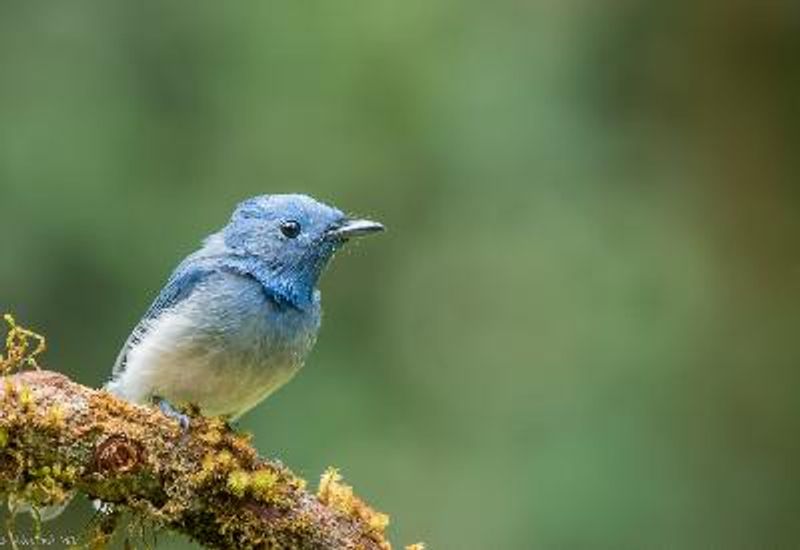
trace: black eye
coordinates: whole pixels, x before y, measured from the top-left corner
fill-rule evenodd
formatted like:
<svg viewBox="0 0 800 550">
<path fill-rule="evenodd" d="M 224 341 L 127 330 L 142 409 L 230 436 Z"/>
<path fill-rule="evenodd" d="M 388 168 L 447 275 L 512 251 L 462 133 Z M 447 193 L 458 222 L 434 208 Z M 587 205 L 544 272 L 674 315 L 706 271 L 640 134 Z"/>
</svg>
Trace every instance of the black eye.
<svg viewBox="0 0 800 550">
<path fill-rule="evenodd" d="M 295 238 L 299 235 L 301 231 L 301 227 L 298 221 L 293 220 L 289 220 L 284 222 L 280 224 L 280 229 L 284 236 L 291 239 Z"/>
</svg>

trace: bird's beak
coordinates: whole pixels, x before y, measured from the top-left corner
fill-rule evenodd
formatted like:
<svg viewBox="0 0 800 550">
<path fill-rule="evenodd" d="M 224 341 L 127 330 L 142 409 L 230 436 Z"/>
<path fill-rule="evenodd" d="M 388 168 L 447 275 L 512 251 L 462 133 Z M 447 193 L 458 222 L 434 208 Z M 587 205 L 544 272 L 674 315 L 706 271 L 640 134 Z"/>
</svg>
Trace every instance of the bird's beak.
<svg viewBox="0 0 800 550">
<path fill-rule="evenodd" d="M 383 225 L 374 221 L 363 219 L 356 219 L 354 220 L 347 220 L 342 224 L 332 229 L 328 232 L 328 236 L 336 238 L 345 239 L 352 237 L 358 237 L 384 231 L 385 229 Z"/>
</svg>

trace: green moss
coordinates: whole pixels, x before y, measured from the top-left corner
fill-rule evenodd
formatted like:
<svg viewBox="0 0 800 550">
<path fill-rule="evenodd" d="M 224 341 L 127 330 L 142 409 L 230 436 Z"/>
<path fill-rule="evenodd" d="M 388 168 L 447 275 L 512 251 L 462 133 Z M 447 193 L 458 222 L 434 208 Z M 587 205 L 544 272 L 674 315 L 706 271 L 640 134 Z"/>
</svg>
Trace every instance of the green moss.
<svg viewBox="0 0 800 550">
<path fill-rule="evenodd" d="M 47 412 L 46 418 L 46 422 L 48 426 L 54 429 L 60 429 L 64 427 L 64 412 L 62 407 L 58 405 L 52 405 Z"/>
<path fill-rule="evenodd" d="M 251 476 L 248 472 L 238 469 L 231 472 L 228 476 L 226 485 L 231 493 L 235 496 L 240 498 L 244 496 L 251 484 Z"/>
<path fill-rule="evenodd" d="M 20 390 L 18 396 L 18 402 L 20 406 L 23 410 L 31 410 L 35 404 L 35 399 L 29 387 L 23 385 Z"/>
<path fill-rule="evenodd" d="M 234 462 L 234 458 L 232 454 L 227 450 L 223 450 L 218 453 L 216 457 L 216 462 L 219 467 L 226 468 L 230 466 Z"/>
<path fill-rule="evenodd" d="M 262 469 L 252 474 L 251 481 L 251 486 L 253 494 L 260 500 L 268 500 L 275 495 L 274 494 L 278 477 L 272 470 Z"/>
<path fill-rule="evenodd" d="M 5 341 L 5 354 L 0 353 L 0 374 L 10 374 L 27 366 L 37 369 L 39 368 L 35 358 L 46 351 L 46 341 L 44 337 L 30 330 L 16 324 L 14 317 L 10 314 L 4 314 L 3 318 L 8 326 L 8 330 Z M 36 347 L 31 350 L 31 343 L 36 342 Z"/>
</svg>

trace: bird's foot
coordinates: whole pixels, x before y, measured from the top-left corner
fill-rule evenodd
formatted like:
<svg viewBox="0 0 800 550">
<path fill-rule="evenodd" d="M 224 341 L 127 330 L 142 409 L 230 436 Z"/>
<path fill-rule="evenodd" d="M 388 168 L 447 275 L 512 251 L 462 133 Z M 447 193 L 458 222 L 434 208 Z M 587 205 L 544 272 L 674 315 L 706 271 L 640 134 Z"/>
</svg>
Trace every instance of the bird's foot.
<svg viewBox="0 0 800 550">
<path fill-rule="evenodd" d="M 177 409 L 165 399 L 155 395 L 153 398 L 154 403 L 158 405 L 163 414 L 168 417 L 178 421 L 184 435 L 188 432 L 190 424 L 190 417 L 186 414 Z"/>
</svg>

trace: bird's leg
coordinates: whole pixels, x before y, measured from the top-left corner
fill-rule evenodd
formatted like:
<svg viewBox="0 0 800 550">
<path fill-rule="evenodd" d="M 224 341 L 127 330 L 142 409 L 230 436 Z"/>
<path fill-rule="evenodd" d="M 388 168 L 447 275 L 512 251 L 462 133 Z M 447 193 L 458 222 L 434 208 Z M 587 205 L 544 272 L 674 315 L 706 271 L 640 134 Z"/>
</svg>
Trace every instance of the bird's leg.
<svg viewBox="0 0 800 550">
<path fill-rule="evenodd" d="M 178 421 L 184 434 L 188 432 L 190 421 L 189 416 L 181 412 L 165 399 L 159 396 L 153 396 L 152 399 L 153 403 L 157 405 L 164 415 Z"/>
</svg>

